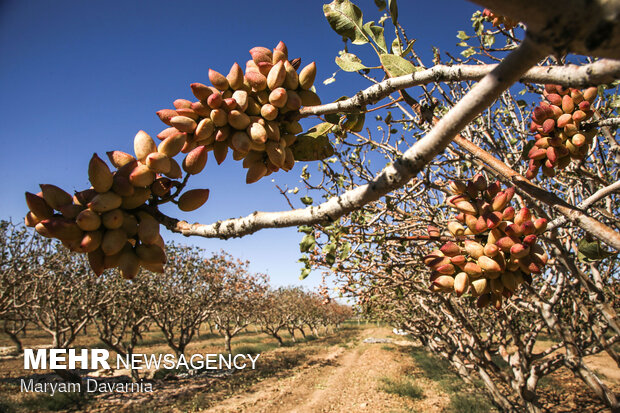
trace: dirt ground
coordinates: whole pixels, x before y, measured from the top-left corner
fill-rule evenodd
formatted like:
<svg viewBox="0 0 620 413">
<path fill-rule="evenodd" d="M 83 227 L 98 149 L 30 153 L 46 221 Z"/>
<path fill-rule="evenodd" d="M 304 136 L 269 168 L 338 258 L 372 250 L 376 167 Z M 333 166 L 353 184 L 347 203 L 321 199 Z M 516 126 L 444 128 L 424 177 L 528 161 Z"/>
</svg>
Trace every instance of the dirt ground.
<svg viewBox="0 0 620 413">
<path fill-rule="evenodd" d="M 462 383 L 452 382 L 452 386 L 457 386 L 456 393 L 435 377 L 431 379 L 426 373 L 448 368 L 432 358 L 425 371 L 411 355 L 415 348 L 412 342 L 392 334 L 391 329 L 386 327 L 352 325 L 319 338 L 296 343 L 278 348 L 265 335 L 250 332 L 238 338 L 237 346 L 246 345 L 244 352 L 251 352 L 252 346 L 263 346 L 256 370 L 244 370 L 224 378 L 196 377 L 153 381 L 154 393 L 102 394 L 88 400 L 83 404 L 55 410 L 69 411 L 134 413 L 149 412 L 208 412 L 217 413 L 238 412 L 311 413 L 328 412 L 341 413 L 348 412 L 396 413 L 413 412 L 485 412 L 493 411 L 490 405 L 479 405 L 481 399 Z M 561 369 L 554 373 L 540 390 L 542 404 L 553 411 L 572 412 L 606 411 L 586 387 L 567 370 Z M 600 374 L 606 384 L 620 391 L 620 372 L 606 353 L 586 358 L 589 366 Z M 0 388 L 0 413 L 4 413 L 2 409 L 2 398 L 7 397 L 21 403 L 20 397 L 33 397 L 30 405 L 12 411 L 18 412 L 41 411 L 34 396 L 20 394 L 14 385 L 2 384 Z M 393 391 L 386 391 L 386 381 L 398 381 L 404 378 L 419 392 L 415 397 L 402 396 Z M 210 338 L 193 343 L 189 352 L 220 352 L 220 338 Z M 21 358 L 0 358 L 0 381 L 20 368 Z M 455 397 L 472 396 L 469 406 L 455 404 Z M 364 343 L 365 338 L 390 339 L 390 343 Z M 149 352 L 165 351 L 165 346 L 154 344 L 149 347 Z"/>
<path fill-rule="evenodd" d="M 275 378 L 266 380 L 251 391 L 229 398 L 216 406 L 204 411 L 213 413 L 236 412 L 289 412 L 293 413 L 320 412 L 346 413 L 353 412 L 371 412 L 414 411 L 437 412 L 443 411 L 449 399 L 435 389 L 432 382 L 425 383 L 425 395 L 420 401 L 412 401 L 393 394 L 389 394 L 381 390 L 379 377 L 398 377 L 412 372 L 416 369 L 411 358 L 399 352 L 388 351 L 379 344 L 373 343 L 363 343 L 363 339 L 369 337 L 387 337 L 389 329 L 373 328 L 363 331 L 356 341 L 345 348 L 337 345 L 331 347 L 327 353 L 314 358 L 289 377 L 279 380 Z"/>
</svg>

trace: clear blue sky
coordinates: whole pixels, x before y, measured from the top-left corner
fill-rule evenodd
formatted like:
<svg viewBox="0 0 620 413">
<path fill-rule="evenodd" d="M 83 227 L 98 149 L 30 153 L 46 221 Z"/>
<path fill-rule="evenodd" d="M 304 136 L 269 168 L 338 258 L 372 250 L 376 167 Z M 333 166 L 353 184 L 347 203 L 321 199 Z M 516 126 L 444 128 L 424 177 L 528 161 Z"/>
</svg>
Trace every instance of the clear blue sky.
<svg viewBox="0 0 620 413">
<path fill-rule="evenodd" d="M 302 57 L 302 64 L 317 61 L 317 90 L 324 102 L 355 93 L 363 84 L 355 74 L 338 73 L 337 82 L 326 86 L 321 82 L 337 70 L 334 58 L 342 47 L 340 37 L 331 30 L 323 15 L 322 2 L 264 1 L 94 1 L 0 0 L 0 112 L 3 118 L 1 131 L 0 172 L 5 182 L 0 203 L 0 219 L 22 220 L 26 211 L 24 191 L 38 192 L 38 183 L 53 183 L 70 192 L 88 188 L 87 165 L 93 151 L 101 154 L 116 149 L 131 152 L 133 137 L 140 128 L 154 136 L 165 127 L 154 114 L 156 110 L 171 107 L 175 98 L 193 98 L 188 84 L 194 82 L 208 83 L 208 68 L 226 73 L 235 60 L 244 66 L 252 46 L 274 47 L 281 39 L 288 45 L 290 57 Z M 290 173 L 279 172 L 253 185 L 245 185 L 245 169 L 231 159 L 218 167 L 211 156 L 204 172 L 190 181 L 190 186 L 211 188 L 210 201 L 195 213 L 175 213 L 178 218 L 205 223 L 249 214 L 255 210 L 280 210 L 289 208 L 270 178 L 282 186 L 299 187 L 300 162 Z M 166 232 L 165 238 L 198 245 L 209 251 L 224 249 L 236 256 L 250 260 L 252 270 L 268 273 L 274 285 L 300 284 L 310 287 L 320 284 L 320 274 L 312 274 L 303 282 L 298 281 L 300 235 L 295 228 L 263 231 L 241 239 L 226 241 L 179 237 Z M 471 30 L 469 19 L 476 6 L 465 1 L 445 0 L 440 2 L 404 1 L 399 2 L 399 21 L 417 41 L 416 49 L 430 66 L 430 44 L 455 53 L 463 49 L 455 46 L 457 30 Z M 377 20 L 381 15 L 371 0 L 358 0 L 367 20 Z M 350 45 L 350 52 L 369 57 L 362 47 Z"/>
</svg>

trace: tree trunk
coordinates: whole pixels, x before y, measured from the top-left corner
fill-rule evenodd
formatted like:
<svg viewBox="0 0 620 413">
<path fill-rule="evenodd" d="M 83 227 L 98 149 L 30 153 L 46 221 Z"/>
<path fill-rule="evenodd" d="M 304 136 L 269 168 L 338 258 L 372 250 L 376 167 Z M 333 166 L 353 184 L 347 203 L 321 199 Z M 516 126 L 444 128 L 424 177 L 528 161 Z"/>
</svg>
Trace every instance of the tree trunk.
<svg viewBox="0 0 620 413">
<path fill-rule="evenodd" d="M 306 335 L 304 331 L 303 327 L 299 327 L 298 329 L 301 333 L 303 338 L 305 339 L 306 337 Z"/>
<path fill-rule="evenodd" d="M 277 333 L 278 332 L 275 332 L 271 334 L 278 342 L 278 346 L 282 347 L 284 343 L 282 339 Z"/>
<path fill-rule="evenodd" d="M 140 379 L 138 370 L 136 369 L 130 369 L 133 382 L 139 382 Z M 133 350 L 134 349 L 129 349 L 131 350 L 128 350 L 127 354 L 129 357 L 130 360 L 132 358 Z"/>
<path fill-rule="evenodd" d="M 17 335 L 12 332 L 8 331 L 5 330 L 5 332 L 9 337 L 12 342 L 15 343 L 16 347 L 16 353 L 20 355 L 23 351 L 23 346 L 21 341 L 18 337 Z"/>
<path fill-rule="evenodd" d="M 186 346 L 186 343 L 183 343 L 180 339 L 179 341 L 179 345 L 174 349 L 176 354 L 177 359 L 183 354 Z"/>
<path fill-rule="evenodd" d="M 224 337 L 225 339 L 225 351 L 229 353 L 232 353 L 231 342 L 232 336 L 231 338 L 230 334 L 226 333 Z"/>
<path fill-rule="evenodd" d="M 293 328 L 288 328 L 289 333 L 291 336 L 292 341 L 295 343 L 296 343 L 295 332 Z"/>
</svg>

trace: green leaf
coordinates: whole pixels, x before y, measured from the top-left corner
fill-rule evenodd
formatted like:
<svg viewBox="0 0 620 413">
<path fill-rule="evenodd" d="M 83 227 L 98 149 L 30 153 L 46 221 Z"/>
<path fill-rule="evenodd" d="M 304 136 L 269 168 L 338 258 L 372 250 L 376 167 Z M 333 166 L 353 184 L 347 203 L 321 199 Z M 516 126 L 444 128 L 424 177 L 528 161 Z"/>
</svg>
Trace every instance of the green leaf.
<svg viewBox="0 0 620 413">
<path fill-rule="evenodd" d="M 386 71 L 388 72 L 391 77 L 396 77 L 404 75 L 410 74 L 418 70 L 411 62 L 399 56 L 391 54 L 381 54 L 380 57 L 381 62 Z"/>
<path fill-rule="evenodd" d="M 324 246 L 322 251 L 323 251 L 324 254 L 332 254 L 336 252 L 337 246 L 335 243 L 329 243 Z"/>
<path fill-rule="evenodd" d="M 313 201 L 313 198 L 311 197 L 306 196 L 301 198 L 300 197 L 300 201 L 306 205 L 312 205 Z"/>
<path fill-rule="evenodd" d="M 302 239 L 299 245 L 300 252 L 308 252 L 312 250 L 315 246 L 316 242 L 315 238 L 313 234 L 306 234 Z"/>
<path fill-rule="evenodd" d="M 347 72 L 355 72 L 360 70 L 369 69 L 369 68 L 362 64 L 360 59 L 356 55 L 349 53 L 343 53 L 342 55 L 335 58 L 335 63 L 343 70 Z"/>
<path fill-rule="evenodd" d="M 405 50 L 404 50 L 399 38 L 397 36 L 392 43 L 392 54 L 396 54 L 403 57 L 407 56 L 411 51 L 412 48 L 413 50 L 413 44 L 415 43 L 415 39 L 411 40 L 410 39 Z"/>
<path fill-rule="evenodd" d="M 407 56 L 411 51 L 415 42 L 416 42 L 416 39 L 411 39 L 413 40 L 409 40 L 409 42 L 407 46 L 403 52 L 400 55 L 403 57 Z"/>
<path fill-rule="evenodd" d="M 469 48 L 465 50 L 460 53 L 461 55 L 467 58 L 475 54 L 476 54 L 476 50 L 472 47 Z"/>
<path fill-rule="evenodd" d="M 495 41 L 495 37 L 491 34 L 484 34 L 481 38 L 483 46 L 487 48 L 489 48 L 493 45 Z"/>
<path fill-rule="evenodd" d="M 386 53 L 388 52 L 386 43 L 384 35 L 384 28 L 380 26 L 374 25 L 374 21 L 370 21 L 363 25 L 363 29 L 367 36 L 371 38 L 379 48 L 381 52 Z"/>
<path fill-rule="evenodd" d="M 365 113 L 360 113 L 358 114 L 347 114 L 345 122 L 342 124 L 342 128 L 349 131 L 356 132 L 362 132 L 365 121 Z"/>
<path fill-rule="evenodd" d="M 476 10 L 478 11 L 474 12 L 471 19 L 472 23 L 472 27 L 474 28 L 475 32 L 477 35 L 481 35 L 483 30 L 483 24 L 484 18 L 480 10 Z"/>
<path fill-rule="evenodd" d="M 471 36 L 469 36 L 463 31 L 458 31 L 457 38 L 463 41 L 467 40 L 471 38 Z"/>
<path fill-rule="evenodd" d="M 330 123 L 335 125 L 339 124 L 341 116 L 338 114 L 329 114 L 325 115 L 325 120 Z"/>
<path fill-rule="evenodd" d="M 432 47 L 433 51 L 433 63 L 436 65 L 440 63 L 440 50 L 436 47 L 434 46 Z"/>
<path fill-rule="evenodd" d="M 310 174 L 307 170 L 308 169 L 308 165 L 304 165 L 302 169 L 302 171 L 300 175 L 301 178 L 307 180 L 309 179 L 311 175 Z"/>
<path fill-rule="evenodd" d="M 312 232 L 313 231 L 312 227 L 303 225 L 298 227 L 298 232 L 300 232 L 308 234 Z"/>
<path fill-rule="evenodd" d="M 334 126 L 333 124 L 326 122 L 315 126 L 306 132 L 299 135 L 297 135 L 297 139 L 291 148 L 295 159 L 301 161 L 312 161 L 321 160 L 329 157 L 334 154 L 334 149 L 329 140 L 327 134 L 331 131 Z"/>
<path fill-rule="evenodd" d="M 325 260 L 327 264 L 332 265 L 335 263 L 336 256 L 335 255 L 330 253 L 330 254 L 325 255 Z"/>
<path fill-rule="evenodd" d="M 312 269 L 307 268 L 303 268 L 301 271 L 301 276 L 300 274 L 299 280 L 304 280 L 310 274 L 311 270 Z"/>
<path fill-rule="evenodd" d="M 393 24 L 396 26 L 397 25 L 398 17 L 398 12 L 397 1 L 395 0 L 388 0 L 389 9 Z"/>
<path fill-rule="evenodd" d="M 523 149 L 521 155 L 523 159 L 528 159 L 528 155 L 530 150 L 532 149 L 535 144 L 535 140 L 529 140 L 523 147 Z"/>
<path fill-rule="evenodd" d="M 610 252 L 603 249 L 602 248 L 598 240 L 590 241 L 583 239 L 578 243 L 578 259 L 583 262 L 599 261 L 600 260 L 616 255 L 616 253 Z"/>
<path fill-rule="evenodd" d="M 391 45 L 391 52 L 392 54 L 396 54 L 402 56 L 403 54 L 402 46 L 399 38 L 397 36 L 393 41 Z"/>
<path fill-rule="evenodd" d="M 386 1 L 384 0 L 374 0 L 376 6 L 378 7 L 379 11 L 383 11 L 386 7 Z"/>
<path fill-rule="evenodd" d="M 341 247 L 341 251 L 339 257 L 339 258 L 343 260 L 347 258 L 347 257 L 351 251 L 351 244 L 348 242 L 347 242 Z"/>
<path fill-rule="evenodd" d="M 335 0 L 330 3 L 323 5 L 324 14 L 333 30 L 342 36 L 351 40 L 353 44 L 364 44 L 370 42 L 363 30 L 363 15 L 360 9 L 348 0 Z"/>
</svg>

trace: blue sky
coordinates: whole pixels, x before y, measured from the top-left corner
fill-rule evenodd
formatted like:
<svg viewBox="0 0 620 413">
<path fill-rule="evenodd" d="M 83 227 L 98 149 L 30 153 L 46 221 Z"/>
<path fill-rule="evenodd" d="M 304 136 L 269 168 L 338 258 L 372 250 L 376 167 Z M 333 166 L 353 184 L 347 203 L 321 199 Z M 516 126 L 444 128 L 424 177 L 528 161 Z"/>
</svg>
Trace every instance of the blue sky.
<svg viewBox="0 0 620 413">
<path fill-rule="evenodd" d="M 86 168 L 93 152 L 100 154 L 116 149 L 131 152 L 133 137 L 140 128 L 154 136 L 165 127 L 154 114 L 156 110 L 171 107 L 176 98 L 194 99 L 188 85 L 193 82 L 208 83 L 208 68 L 226 73 L 235 60 L 244 66 L 252 46 L 274 47 L 281 39 L 287 44 L 290 57 L 302 57 L 302 66 L 316 60 L 318 68 L 316 88 L 324 103 L 353 93 L 366 85 L 357 75 L 340 72 L 335 83 L 323 86 L 322 82 L 338 69 L 333 60 L 343 44 L 324 19 L 321 2 L 261 1 L 96 1 L 38 1 L 0 0 L 0 112 L 3 118 L 1 133 L 0 172 L 5 181 L 0 209 L 0 218 L 20 221 L 26 211 L 24 191 L 38 192 L 38 183 L 53 183 L 71 192 L 89 187 Z M 190 188 L 206 187 L 211 189 L 210 201 L 195 213 L 174 213 L 176 217 L 193 222 L 211 223 L 219 219 L 246 215 L 256 210 L 272 211 L 289 207 L 274 185 L 304 188 L 299 182 L 300 163 L 289 173 L 280 172 L 252 185 L 245 185 L 245 169 L 231 159 L 218 166 L 211 156 L 204 172 L 190 181 Z M 320 274 L 312 274 L 303 282 L 299 281 L 298 244 L 302 236 L 293 229 L 263 230 L 245 238 L 226 241 L 179 237 L 166 232 L 165 238 L 201 246 L 208 251 L 224 249 L 234 255 L 251 261 L 251 269 L 269 274 L 274 285 L 298 284 L 310 287 L 320 284 Z M 469 19 L 476 6 L 465 1 L 443 0 L 439 10 L 437 3 L 401 1 L 399 5 L 399 21 L 417 41 L 415 48 L 429 66 L 431 45 L 456 53 L 463 49 L 455 46 L 457 30 L 471 30 Z M 371 0 L 356 1 L 364 12 L 364 21 L 380 19 L 381 14 Z M 350 45 L 349 51 L 371 59 L 363 47 Z M 307 120 L 305 126 L 310 127 L 316 120 Z M 367 60 L 370 67 L 377 61 Z"/>
</svg>

